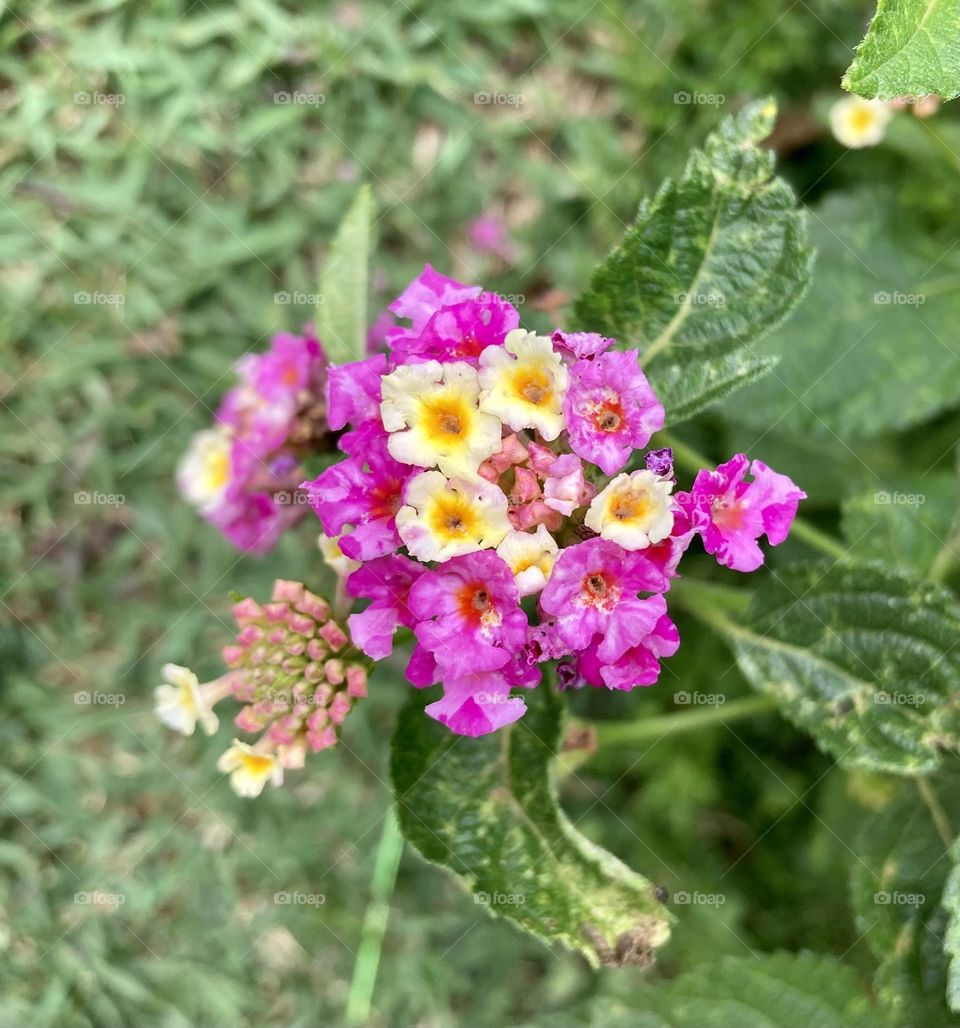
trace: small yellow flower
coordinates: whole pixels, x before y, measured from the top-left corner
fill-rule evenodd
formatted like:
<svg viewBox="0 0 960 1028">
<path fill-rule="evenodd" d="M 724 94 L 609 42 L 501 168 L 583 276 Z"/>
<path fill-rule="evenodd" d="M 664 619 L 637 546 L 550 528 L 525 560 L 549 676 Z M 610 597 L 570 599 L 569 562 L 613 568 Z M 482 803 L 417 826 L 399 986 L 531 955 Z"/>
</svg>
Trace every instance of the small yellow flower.
<svg viewBox="0 0 960 1028">
<path fill-rule="evenodd" d="M 512 530 L 503 540 L 496 549 L 497 554 L 507 563 L 515 577 L 520 596 L 532 595 L 541 591 L 547 583 L 557 558 L 559 549 L 557 544 L 544 525 L 539 524 L 535 533 Z"/>
<path fill-rule="evenodd" d="M 355 560 L 344 554 L 340 546 L 340 538 L 343 536 L 331 537 L 321 532 L 317 541 L 325 564 L 331 568 L 339 578 L 345 578 L 361 566 L 361 562 Z"/>
<path fill-rule="evenodd" d="M 517 328 L 508 334 L 503 347 L 489 346 L 480 353 L 480 408 L 500 419 L 514 430 L 535 429 L 547 441 L 555 440 L 564 427 L 562 409 L 568 382 L 568 373 L 550 339 Z"/>
<path fill-rule="evenodd" d="M 867 100 L 855 95 L 851 95 L 835 102 L 829 112 L 830 127 L 835 138 L 846 147 L 858 149 L 877 145 L 883 140 L 887 125 L 893 114 L 891 108 L 881 101 Z"/>
<path fill-rule="evenodd" d="M 169 663 L 163 666 L 164 683 L 155 689 L 155 714 L 165 725 L 186 736 L 193 735 L 198 721 L 207 736 L 215 734 L 219 721 L 195 674 L 187 668 Z"/>
<path fill-rule="evenodd" d="M 672 482 L 646 469 L 617 475 L 591 502 L 585 521 L 587 527 L 628 550 L 643 549 L 668 537 L 673 527 Z"/>
<path fill-rule="evenodd" d="M 478 409 L 479 384 L 476 370 L 467 363 L 457 362 L 442 365 L 435 360 L 419 364 L 402 366 L 382 378 L 381 415 L 384 427 L 390 435 L 387 448 L 397 461 L 426 468 L 437 467 L 446 475 L 474 476 L 483 461 L 501 449 L 502 426 L 498 419 Z"/>
<path fill-rule="evenodd" d="M 222 499 L 230 480 L 232 432 L 228 426 L 220 425 L 195 434 L 177 469 L 177 479 L 180 489 L 187 501 L 203 512 L 214 509 Z"/>
<path fill-rule="evenodd" d="M 444 561 L 455 556 L 497 546 L 511 529 L 507 511 L 507 498 L 498 486 L 480 478 L 467 480 L 455 478 L 448 480 L 438 471 L 428 471 L 415 476 L 406 487 L 405 504 L 398 512 L 396 518 L 397 529 L 410 554 L 422 561 Z"/>
<path fill-rule="evenodd" d="M 217 767 L 221 772 L 230 774 L 231 786 L 240 797 L 256 797 L 260 795 L 265 785 L 269 781 L 276 786 L 283 785 L 283 769 L 276 755 L 272 753 L 258 752 L 251 745 L 235 739 L 232 746 L 222 754 L 218 761 Z"/>
</svg>

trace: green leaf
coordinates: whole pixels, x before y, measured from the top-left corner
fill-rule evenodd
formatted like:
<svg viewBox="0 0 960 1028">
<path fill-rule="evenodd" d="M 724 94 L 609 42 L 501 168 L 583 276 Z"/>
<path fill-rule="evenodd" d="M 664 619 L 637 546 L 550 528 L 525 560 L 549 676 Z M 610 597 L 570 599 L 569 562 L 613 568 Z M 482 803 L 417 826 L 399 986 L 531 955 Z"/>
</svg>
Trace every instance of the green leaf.
<svg viewBox="0 0 960 1028">
<path fill-rule="evenodd" d="M 847 442 L 907 428 L 959 403 L 960 356 L 955 341 L 960 315 L 960 253 L 921 232 L 898 213 L 896 194 L 883 190 L 830 196 L 811 217 L 811 234 L 819 253 L 812 286 L 797 314 L 783 329 L 757 347 L 757 354 L 782 357 L 775 376 L 754 385 L 724 409 L 732 419 L 764 432 L 773 424 L 796 435 L 837 436 Z"/>
<path fill-rule="evenodd" d="M 960 838 L 952 844 L 950 851 L 950 866 L 942 898 L 942 903 L 947 915 L 947 919 L 944 937 L 944 952 L 947 958 L 947 974 L 946 993 L 948 1007 L 955 1013 L 960 1013 Z"/>
<path fill-rule="evenodd" d="M 944 1023 L 944 993 L 947 986 L 947 960 L 943 952 L 947 914 L 940 902 L 950 907 L 943 890 L 952 871 L 947 848 L 929 805 L 922 798 L 914 782 L 903 783 L 882 810 L 865 822 L 854 844 L 856 858 L 851 861 L 850 886 L 857 929 L 879 963 L 874 980 L 878 995 L 899 1015 L 898 1024 L 909 1014 L 913 1024 Z M 960 781 L 954 776 L 928 780 L 922 786 L 950 833 L 949 825 L 960 826 Z"/>
<path fill-rule="evenodd" d="M 913 775 L 936 769 L 945 749 L 960 751 L 960 606 L 947 590 L 873 563 L 817 563 L 786 566 L 759 590 L 741 624 L 735 624 L 709 607 L 699 610 L 704 619 L 715 624 L 731 640 L 741 671 L 754 687 L 777 698 L 785 716 L 810 733 L 843 766 L 877 769 Z"/>
<path fill-rule="evenodd" d="M 724 120 L 699 151 L 693 151 L 679 180 L 667 179 L 653 198 L 642 202 L 636 219 L 621 243 L 595 271 L 588 291 L 577 301 L 574 314 L 579 327 L 616 337 L 622 346 L 638 350 L 654 389 L 662 391 L 669 421 L 687 417 L 769 370 L 773 364 L 753 355 L 753 343 L 783 321 L 802 296 L 809 280 L 812 252 L 805 242 L 805 218 L 790 187 L 774 175 L 774 154 L 757 146 L 772 131 L 777 107 L 767 100 Z"/>
<path fill-rule="evenodd" d="M 734 1025 L 760 1028 L 879 1028 L 885 1022 L 876 1014 L 855 972 L 827 955 L 805 952 L 797 954 L 780 953 L 757 956 L 729 957 L 717 962 L 704 964 L 670 982 L 636 989 L 628 1000 L 592 1003 L 590 1024 L 609 1028 L 729 1028 Z"/>
<path fill-rule="evenodd" d="M 951 534 L 957 511 L 957 478 L 951 473 L 932 473 L 926 475 L 898 476 L 895 481 L 884 481 L 881 488 L 868 490 L 846 500 L 842 508 L 842 529 L 853 555 L 861 559 L 881 561 L 899 569 L 923 576 L 929 573 Z"/>
<path fill-rule="evenodd" d="M 563 734 L 563 702 L 545 683 L 529 695 L 527 714 L 517 723 L 478 739 L 459 737 L 423 714 L 423 699 L 414 692 L 401 714 L 392 744 L 391 771 L 402 833 L 425 858 L 451 870 L 486 912 L 504 917 L 548 944 L 559 942 L 580 953 L 593 965 L 650 964 L 655 950 L 668 939 L 671 917 L 655 896 L 652 884 L 577 832 L 559 807 L 550 771 Z"/>
<path fill-rule="evenodd" d="M 879 0 L 876 14 L 843 80 L 843 87 L 864 97 L 889 100 L 902 96 L 920 96 L 936 93 L 947 100 L 960 96 L 960 7 L 955 0 Z"/>
<path fill-rule="evenodd" d="M 317 313 L 317 328 L 323 346 L 332 363 L 341 364 L 363 359 L 366 354 L 367 311 L 369 274 L 369 255 L 371 250 L 375 203 L 370 186 L 363 185 L 340 224 L 320 274 Z"/>
</svg>

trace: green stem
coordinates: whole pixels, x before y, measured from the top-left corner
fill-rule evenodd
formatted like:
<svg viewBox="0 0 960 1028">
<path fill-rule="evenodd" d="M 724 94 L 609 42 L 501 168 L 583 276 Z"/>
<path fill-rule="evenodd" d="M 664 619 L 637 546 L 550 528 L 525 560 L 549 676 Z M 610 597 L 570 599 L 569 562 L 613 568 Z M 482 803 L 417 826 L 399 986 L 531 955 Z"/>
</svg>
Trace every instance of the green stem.
<svg viewBox="0 0 960 1028">
<path fill-rule="evenodd" d="M 960 530 L 953 533 L 943 545 L 937 554 L 929 571 L 928 577 L 931 581 L 943 584 L 960 562 Z"/>
<path fill-rule="evenodd" d="M 747 697 L 718 706 L 664 715 L 648 719 L 594 724 L 596 732 L 598 750 L 612 746 L 628 744 L 641 744 L 677 734 L 738 720 L 777 709 L 776 699 L 770 696 L 760 695 Z"/>
<path fill-rule="evenodd" d="M 849 553 L 843 545 L 802 518 L 796 517 L 792 525 L 791 534 L 827 555 L 839 560 L 845 558 Z M 695 472 L 705 467 L 710 467 L 713 463 L 698 451 L 677 439 L 671 433 L 661 432 L 659 436 L 663 443 L 671 448 L 678 463 Z"/>
<path fill-rule="evenodd" d="M 371 889 L 371 897 L 363 922 L 361 939 L 349 992 L 346 1012 L 347 1022 L 352 1025 L 365 1025 L 369 1023 L 372 998 L 389 911 L 389 901 L 393 891 L 404 841 L 397 823 L 395 812 L 391 809 L 387 814 L 376 857 Z"/>
<path fill-rule="evenodd" d="M 916 778 L 916 783 L 919 793 L 930 813 L 938 833 L 948 850 L 954 845 L 955 837 L 946 814 L 935 791 L 926 778 Z"/>
</svg>

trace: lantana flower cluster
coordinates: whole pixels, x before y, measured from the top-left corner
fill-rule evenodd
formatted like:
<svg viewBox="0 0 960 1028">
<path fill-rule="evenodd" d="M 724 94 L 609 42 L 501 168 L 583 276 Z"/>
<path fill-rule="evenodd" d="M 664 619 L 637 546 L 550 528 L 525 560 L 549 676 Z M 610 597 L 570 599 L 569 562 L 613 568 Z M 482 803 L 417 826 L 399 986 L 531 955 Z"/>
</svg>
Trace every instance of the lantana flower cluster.
<svg viewBox="0 0 960 1028">
<path fill-rule="evenodd" d="M 776 546 L 785 539 L 804 493 L 787 477 L 740 453 L 715 470 L 700 470 L 690 491 L 677 491 L 670 449 L 646 449 L 666 416 L 634 353 L 615 349 L 615 341 L 593 332 L 538 334 L 520 328 L 518 311 L 501 297 L 445 277 L 428 266 L 389 308 L 397 322 L 383 329 L 388 351 L 327 371 L 327 418 L 346 457 L 302 485 L 325 531 L 355 568 L 346 580 L 346 593 L 367 605 L 347 619 L 352 642 L 374 661 L 391 655 L 397 630 L 410 632 L 414 643 L 405 674 L 414 687 L 441 685 L 444 695 L 425 711 L 457 734 L 480 736 L 515 721 L 526 711 L 521 690 L 539 685 L 545 663 L 554 663 L 561 688 L 589 686 L 621 690 L 653 684 L 680 641 L 665 600 L 681 559 L 696 534 L 720 564 L 750 572 L 764 561 L 758 538 Z"/>
<path fill-rule="evenodd" d="M 304 335 L 278 334 L 266 353 L 245 355 L 236 365 L 238 384 L 225 395 L 216 414 L 215 425 L 196 434 L 177 471 L 178 484 L 184 497 L 238 549 L 256 553 L 268 552 L 283 532 L 301 518 L 307 509 L 297 503 L 296 485 L 303 477 L 302 457 L 314 450 L 327 431 L 324 392 L 327 362 L 318 340 L 309 331 Z"/>
<path fill-rule="evenodd" d="M 332 619 L 329 604 L 297 582 L 276 580 L 270 602 L 261 605 L 249 597 L 236 603 L 232 611 L 239 631 L 234 642 L 223 649 L 224 660 L 230 671 L 212 682 L 201 685 L 193 671 L 170 663 L 164 667 L 165 682 L 156 691 L 156 712 L 163 722 L 183 735 L 192 735 L 198 723 L 208 736 L 217 731 L 219 720 L 213 706 L 229 696 L 242 705 L 233 722 L 241 733 L 260 736 L 254 743 L 238 740 L 220 757 L 218 768 L 229 775 L 236 793 L 246 796 L 258 796 L 267 782 L 282 785 L 285 770 L 302 768 L 308 752 L 316 752 L 337 744 L 341 725 L 357 700 L 366 696 L 368 661 L 355 651 L 343 629 Z"/>
</svg>

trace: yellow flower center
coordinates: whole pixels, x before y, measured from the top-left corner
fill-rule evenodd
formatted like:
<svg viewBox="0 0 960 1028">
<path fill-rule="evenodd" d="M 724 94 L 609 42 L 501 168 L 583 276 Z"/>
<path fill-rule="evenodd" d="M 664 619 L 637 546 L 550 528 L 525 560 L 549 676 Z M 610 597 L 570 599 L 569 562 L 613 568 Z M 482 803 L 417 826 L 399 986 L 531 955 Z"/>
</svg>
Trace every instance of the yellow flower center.
<svg viewBox="0 0 960 1028">
<path fill-rule="evenodd" d="M 858 107 L 852 112 L 851 119 L 852 128 L 859 133 L 867 131 L 872 125 L 875 119 L 873 110 L 867 107 Z"/>
<path fill-rule="evenodd" d="M 442 393 L 423 402 L 424 411 L 423 426 L 426 433 L 431 439 L 449 443 L 452 439 L 465 438 L 471 422 L 470 411 L 464 398 L 455 394 Z"/>
<path fill-rule="evenodd" d="M 652 511 L 652 506 L 649 494 L 644 490 L 637 492 L 630 490 L 624 490 L 615 496 L 610 505 L 610 513 L 613 518 L 621 522 L 632 521 L 643 521 Z"/>
<path fill-rule="evenodd" d="M 541 370 L 534 368 L 523 368 L 514 373 L 512 385 L 513 391 L 516 397 L 534 406 L 547 406 L 551 404 L 554 396 L 551 378 Z"/>
<path fill-rule="evenodd" d="M 481 534 L 481 522 L 475 510 L 467 500 L 455 495 L 443 494 L 434 499 L 427 517 L 427 521 L 433 534 L 447 542 L 452 542 L 475 538 Z"/>
<path fill-rule="evenodd" d="M 204 472 L 207 488 L 212 491 L 219 490 L 228 480 L 230 467 L 229 454 L 225 449 L 209 454 L 204 465 Z"/>
<path fill-rule="evenodd" d="M 272 767 L 274 758 L 269 755 L 265 755 L 254 753 L 243 753 L 240 758 L 245 771 L 254 775 L 260 775 L 268 773 Z"/>
</svg>

